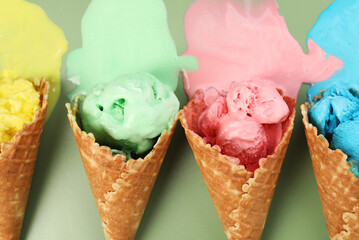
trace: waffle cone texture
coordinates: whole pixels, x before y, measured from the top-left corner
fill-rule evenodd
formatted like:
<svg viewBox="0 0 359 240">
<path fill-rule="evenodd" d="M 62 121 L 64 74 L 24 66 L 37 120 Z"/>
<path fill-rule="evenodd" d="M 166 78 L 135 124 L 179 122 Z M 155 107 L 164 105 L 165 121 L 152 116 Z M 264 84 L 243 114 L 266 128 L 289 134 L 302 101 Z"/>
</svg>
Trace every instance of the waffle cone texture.
<svg viewBox="0 0 359 240">
<path fill-rule="evenodd" d="M 203 98 L 203 91 L 198 91 L 195 96 L 180 113 L 179 117 L 189 143 L 193 151 L 196 160 L 199 166 L 204 180 L 223 226 L 225 232 L 229 240 L 237 240 L 248 239 L 255 240 L 260 239 L 274 192 L 283 161 L 294 125 L 295 111 L 295 100 L 286 97 L 284 98 L 291 111 L 290 115 L 283 124 L 283 135 L 281 140 L 273 154 L 259 160 L 260 167 L 253 173 L 245 170 L 244 166 L 239 166 L 229 161 L 227 157 L 218 150 L 209 144 L 205 144 L 201 136 L 197 135 L 198 129 L 198 120 L 201 114 L 206 108 Z"/>
<path fill-rule="evenodd" d="M 173 121 L 169 130 L 164 130 L 158 140 L 152 151 L 143 158 L 136 159 L 130 159 L 125 163 L 125 157 L 119 154 L 112 156 L 110 148 L 97 144 L 92 134 L 88 134 L 80 129 L 77 123 L 78 109 L 78 101 L 73 108 L 70 104 L 66 104 L 68 111 L 68 116 L 92 190 L 102 222 L 103 229 L 107 240 L 130 240 L 134 239 L 150 195 L 175 129 L 177 118 Z"/>
<path fill-rule="evenodd" d="M 49 83 L 42 79 L 40 86 L 35 86 L 35 89 L 40 92 L 41 108 L 35 112 L 34 118 L 32 122 L 24 124 L 23 129 L 19 130 L 14 137 L 12 142 L 7 142 L 1 143 L 0 154 L 0 240 L 18 240 L 20 237 L 23 220 L 31 184 L 34 169 L 41 135 L 45 118 L 48 103 L 47 98 Z"/>
<path fill-rule="evenodd" d="M 308 116 L 308 111 L 312 105 L 306 103 L 301 105 L 301 110 L 303 117 L 303 122 L 306 136 L 316 180 L 328 231 L 330 238 L 334 240 L 355 240 L 359 239 L 359 179 L 349 170 L 350 166 L 347 162 L 347 156 L 339 149 L 335 150 L 329 149 L 329 143 L 323 135 L 318 135 L 316 127 L 309 123 Z"/>
</svg>

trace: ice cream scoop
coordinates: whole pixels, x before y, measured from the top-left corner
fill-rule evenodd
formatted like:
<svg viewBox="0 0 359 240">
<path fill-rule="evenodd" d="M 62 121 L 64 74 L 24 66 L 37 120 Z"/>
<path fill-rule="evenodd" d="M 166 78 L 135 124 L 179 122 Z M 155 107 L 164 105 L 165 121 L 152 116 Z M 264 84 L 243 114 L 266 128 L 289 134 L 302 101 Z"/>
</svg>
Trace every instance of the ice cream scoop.
<svg viewBox="0 0 359 240">
<path fill-rule="evenodd" d="M 36 91 L 33 85 L 30 81 L 22 79 L 18 79 L 14 80 L 5 78 L 6 79 L 0 79 L 0 143 L 4 142 L 11 141 L 17 132 L 22 129 L 24 124 L 32 121 L 34 117 L 35 111 L 40 108 L 40 93 Z"/>
<path fill-rule="evenodd" d="M 255 82 L 233 82 L 228 93 L 221 93 L 213 89 L 206 90 L 204 97 L 208 108 L 200 115 L 198 131 L 201 136 L 204 137 L 204 142 L 219 146 L 223 154 L 233 157 L 230 160 L 236 159 L 235 163 L 245 165 L 247 170 L 253 171 L 259 167 L 258 160 L 272 154 L 275 148 L 282 138 L 282 127 L 281 122 L 287 119 L 289 112 L 288 106 L 276 89 L 269 87 L 263 87 Z"/>
<path fill-rule="evenodd" d="M 42 77 L 45 77 L 50 83 L 49 106 L 47 112 L 47 116 L 51 113 L 57 101 L 60 91 L 60 73 L 62 62 L 62 57 L 67 50 L 67 42 L 64 36 L 64 31 L 51 21 L 43 10 L 37 5 L 24 0 L 0 0 L 0 78 L 16 78 L 21 77 L 33 81 L 39 86 Z"/>
<path fill-rule="evenodd" d="M 309 120 L 318 130 L 318 134 L 322 134 L 330 143 L 330 149 L 341 149 L 344 153 L 348 155 L 348 161 L 351 165 L 351 171 L 359 178 L 358 170 L 359 156 L 358 134 L 359 130 L 359 99 L 355 91 L 349 91 L 349 89 L 332 87 L 323 93 L 320 97 L 316 99 L 313 106 L 309 109 L 308 114 Z"/>
<path fill-rule="evenodd" d="M 87 132 L 93 133 L 98 143 L 120 150 L 126 153 L 142 154 L 151 149 L 156 139 L 164 129 L 168 129 L 170 124 L 173 120 L 179 108 L 179 102 L 177 98 L 174 94 L 167 86 L 162 84 L 157 78 L 147 73 L 138 73 L 119 77 L 118 79 L 107 84 L 101 84 L 95 87 L 90 94 L 87 95 L 84 101 L 81 113 L 81 118 L 83 129 Z"/>
</svg>

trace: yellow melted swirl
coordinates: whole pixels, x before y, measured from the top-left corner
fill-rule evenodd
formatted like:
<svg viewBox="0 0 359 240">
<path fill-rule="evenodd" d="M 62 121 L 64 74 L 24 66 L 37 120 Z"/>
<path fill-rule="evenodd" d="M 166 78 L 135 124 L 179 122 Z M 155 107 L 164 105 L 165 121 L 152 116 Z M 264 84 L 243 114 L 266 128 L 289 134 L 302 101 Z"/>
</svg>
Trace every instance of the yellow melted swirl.
<svg viewBox="0 0 359 240">
<path fill-rule="evenodd" d="M 16 78 L 20 77 L 33 80 L 37 85 L 43 76 L 50 82 L 48 115 L 50 114 L 57 101 L 60 91 L 60 73 L 62 62 L 62 57 L 67 50 L 68 45 L 64 35 L 64 31 L 52 22 L 41 8 L 35 4 L 22 0 L 0 0 L 0 78 Z"/>
</svg>

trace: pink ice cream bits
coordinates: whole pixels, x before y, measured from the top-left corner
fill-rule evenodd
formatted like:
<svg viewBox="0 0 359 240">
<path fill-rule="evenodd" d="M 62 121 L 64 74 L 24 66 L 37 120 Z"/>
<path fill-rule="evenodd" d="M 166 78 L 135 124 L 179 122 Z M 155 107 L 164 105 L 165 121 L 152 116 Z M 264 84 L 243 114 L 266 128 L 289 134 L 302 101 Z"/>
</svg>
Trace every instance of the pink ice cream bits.
<svg viewBox="0 0 359 240">
<path fill-rule="evenodd" d="M 228 93 L 218 91 L 212 88 L 206 91 L 204 97 L 207 108 L 200 116 L 198 124 L 199 133 L 203 138 L 204 142 L 219 146 L 222 153 L 226 155 L 238 158 L 237 164 L 245 165 L 247 170 L 252 171 L 259 167 L 258 160 L 265 157 L 269 154 L 273 153 L 275 147 L 279 142 L 282 136 L 282 128 L 280 123 L 287 119 L 289 113 L 289 109 L 283 98 L 276 89 L 269 87 L 262 87 L 258 84 L 254 82 L 233 82 Z"/>
</svg>

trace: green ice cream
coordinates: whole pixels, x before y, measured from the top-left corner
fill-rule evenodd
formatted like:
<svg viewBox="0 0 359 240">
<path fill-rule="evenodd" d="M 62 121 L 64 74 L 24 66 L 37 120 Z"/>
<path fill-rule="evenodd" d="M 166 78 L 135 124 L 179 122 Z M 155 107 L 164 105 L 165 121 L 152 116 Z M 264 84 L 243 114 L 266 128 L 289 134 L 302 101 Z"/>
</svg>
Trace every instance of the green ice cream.
<svg viewBox="0 0 359 240">
<path fill-rule="evenodd" d="M 168 29 L 166 8 L 162 0 L 92 0 L 82 20 L 82 47 L 71 52 L 68 57 L 67 62 L 68 78 L 79 86 L 68 95 L 71 100 L 80 95 L 85 96 L 80 115 L 82 119 L 83 130 L 93 133 L 98 143 L 121 151 L 127 155 L 133 153 L 140 155 L 151 149 L 157 137 L 170 125 L 179 107 L 179 103 L 173 92 L 177 87 L 179 72 L 196 68 L 197 62 L 195 58 L 190 56 L 178 56 L 175 45 Z"/>
<path fill-rule="evenodd" d="M 86 97 L 83 103 L 81 114 L 83 129 L 87 132 L 93 133 L 98 143 L 117 149 L 127 154 L 135 153 L 139 155 L 144 153 L 151 149 L 156 139 L 164 129 L 168 129 L 176 114 L 179 109 L 179 102 L 175 95 L 167 86 L 162 84 L 156 77 L 147 73 L 137 73 L 123 76 L 107 84 L 98 84 Z"/>
</svg>

